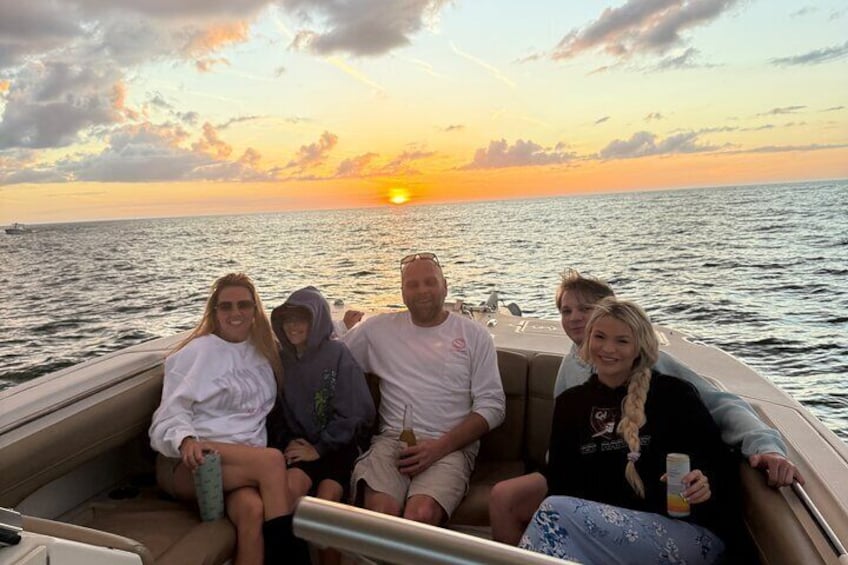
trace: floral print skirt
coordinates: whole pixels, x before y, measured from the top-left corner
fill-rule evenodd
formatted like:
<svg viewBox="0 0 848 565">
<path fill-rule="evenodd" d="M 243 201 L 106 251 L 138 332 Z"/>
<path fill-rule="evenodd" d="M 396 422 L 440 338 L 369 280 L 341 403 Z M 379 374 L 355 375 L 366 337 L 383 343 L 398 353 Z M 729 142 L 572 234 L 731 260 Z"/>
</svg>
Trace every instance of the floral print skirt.
<svg viewBox="0 0 848 565">
<path fill-rule="evenodd" d="M 541 553 L 586 564 L 710 564 L 718 562 L 724 552 L 724 543 L 707 529 L 687 522 L 652 513 L 632 510 L 567 496 L 553 496 L 545 499 L 534 515 L 520 542 L 520 547 Z"/>
</svg>

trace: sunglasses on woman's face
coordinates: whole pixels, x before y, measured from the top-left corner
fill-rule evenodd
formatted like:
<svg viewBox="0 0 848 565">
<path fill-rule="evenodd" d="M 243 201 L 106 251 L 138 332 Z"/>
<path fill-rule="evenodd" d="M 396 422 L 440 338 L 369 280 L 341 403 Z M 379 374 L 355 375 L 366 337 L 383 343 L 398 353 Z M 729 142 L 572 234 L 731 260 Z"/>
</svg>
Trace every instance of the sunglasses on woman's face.
<svg viewBox="0 0 848 565">
<path fill-rule="evenodd" d="M 226 301 L 217 303 L 215 309 L 225 312 L 229 312 L 236 308 L 240 311 L 247 311 L 251 310 L 255 308 L 255 302 L 248 300 L 242 300 L 236 302 Z"/>
</svg>

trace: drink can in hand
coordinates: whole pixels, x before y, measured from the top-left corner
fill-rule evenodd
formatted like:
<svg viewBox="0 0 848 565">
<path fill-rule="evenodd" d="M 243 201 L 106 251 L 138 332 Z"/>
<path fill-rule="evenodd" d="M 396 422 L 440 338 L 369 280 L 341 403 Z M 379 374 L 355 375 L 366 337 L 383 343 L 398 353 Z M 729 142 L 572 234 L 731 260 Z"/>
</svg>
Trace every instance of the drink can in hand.
<svg viewBox="0 0 848 565">
<path fill-rule="evenodd" d="M 222 482 L 221 460 L 219 452 L 204 450 L 204 461 L 194 472 L 194 481 L 200 516 L 203 521 L 213 521 L 224 517 L 224 496 Z"/>
<path fill-rule="evenodd" d="M 686 517 L 690 515 L 690 505 L 683 495 L 686 487 L 683 483 L 683 477 L 690 472 L 690 460 L 688 455 L 677 453 L 669 453 L 666 458 L 667 488 L 667 511 L 669 516 L 677 518 Z"/>
</svg>

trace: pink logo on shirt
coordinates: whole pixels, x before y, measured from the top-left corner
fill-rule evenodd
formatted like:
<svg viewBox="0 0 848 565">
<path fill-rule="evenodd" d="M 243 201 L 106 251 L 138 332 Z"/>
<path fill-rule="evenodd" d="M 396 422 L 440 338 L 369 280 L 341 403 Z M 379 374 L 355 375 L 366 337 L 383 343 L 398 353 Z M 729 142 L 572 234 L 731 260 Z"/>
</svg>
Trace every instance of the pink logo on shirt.
<svg viewBox="0 0 848 565">
<path fill-rule="evenodd" d="M 466 341 L 462 338 L 457 338 L 452 341 L 452 347 L 454 351 L 460 352 L 464 352 L 466 349 Z"/>
</svg>

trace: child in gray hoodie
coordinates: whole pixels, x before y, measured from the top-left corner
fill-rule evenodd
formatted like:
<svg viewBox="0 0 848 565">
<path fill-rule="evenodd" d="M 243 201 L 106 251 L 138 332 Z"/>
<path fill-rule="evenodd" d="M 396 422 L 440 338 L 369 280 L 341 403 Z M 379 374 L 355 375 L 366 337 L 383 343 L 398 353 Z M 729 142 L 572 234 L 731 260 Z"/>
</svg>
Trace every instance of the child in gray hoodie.
<svg viewBox="0 0 848 565">
<path fill-rule="evenodd" d="M 370 434 L 375 416 L 375 407 L 362 371 L 344 344 L 331 338 L 334 329 L 328 303 L 316 288 L 310 286 L 293 292 L 284 304 L 274 309 L 271 316 L 272 327 L 281 344 L 280 353 L 284 369 L 282 394 L 278 395 L 277 404 L 267 419 L 268 445 L 283 451 L 290 469 L 288 474 L 289 487 L 295 497 L 310 494 L 333 501 L 341 501 L 348 490 L 353 463 L 360 453 L 359 446 Z"/>
</svg>

